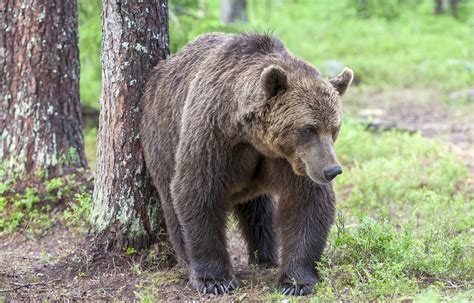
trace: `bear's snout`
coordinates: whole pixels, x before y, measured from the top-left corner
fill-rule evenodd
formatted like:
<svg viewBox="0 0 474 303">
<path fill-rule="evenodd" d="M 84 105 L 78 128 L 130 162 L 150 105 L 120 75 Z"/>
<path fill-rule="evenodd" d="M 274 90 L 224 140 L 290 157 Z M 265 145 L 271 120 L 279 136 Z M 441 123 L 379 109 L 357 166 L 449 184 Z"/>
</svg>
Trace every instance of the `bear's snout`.
<svg viewBox="0 0 474 303">
<path fill-rule="evenodd" d="M 334 165 L 324 170 L 324 175 L 327 181 L 331 181 L 338 175 L 342 173 L 342 168 L 338 165 Z"/>
</svg>

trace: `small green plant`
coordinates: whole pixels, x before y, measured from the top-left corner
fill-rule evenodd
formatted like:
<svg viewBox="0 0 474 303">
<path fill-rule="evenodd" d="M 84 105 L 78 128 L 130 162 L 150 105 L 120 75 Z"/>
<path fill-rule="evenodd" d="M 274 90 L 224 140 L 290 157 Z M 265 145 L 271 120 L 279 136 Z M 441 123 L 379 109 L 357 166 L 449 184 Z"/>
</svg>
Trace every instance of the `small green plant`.
<svg viewBox="0 0 474 303">
<path fill-rule="evenodd" d="M 71 227 L 76 227 L 80 231 L 84 231 L 88 225 L 89 221 L 90 214 L 92 207 L 93 200 L 92 198 L 92 194 L 88 192 L 81 193 L 75 194 L 74 199 L 70 204 L 69 202 L 69 207 L 64 211 L 63 215 L 67 225 Z"/>
<path fill-rule="evenodd" d="M 131 267 L 132 272 L 133 272 L 138 275 L 142 274 L 143 272 L 143 270 L 141 264 L 138 262 L 133 262 L 132 266 Z"/>
<path fill-rule="evenodd" d="M 34 188 L 28 187 L 23 194 L 16 193 L 12 193 L 8 196 L 0 197 L 0 209 L 6 212 L 8 211 L 9 215 L 7 216 L 2 216 L 0 219 L 0 232 L 4 230 L 10 231 L 16 229 L 20 224 L 25 223 L 32 220 L 39 219 L 39 214 L 37 210 L 33 209 L 33 206 L 40 201 L 37 190 Z"/>
<path fill-rule="evenodd" d="M 250 265 L 252 270 L 252 274 L 255 276 L 257 273 L 258 267 L 258 263 L 257 263 L 259 251 L 257 250 L 256 250 L 251 254 L 253 254 L 254 262 L 253 261 Z"/>
<path fill-rule="evenodd" d="M 135 252 L 137 252 L 135 248 L 131 247 L 127 247 L 126 250 L 126 254 L 129 255 L 133 255 L 137 253 Z"/>
<path fill-rule="evenodd" d="M 51 192 L 57 190 L 64 185 L 63 179 L 59 178 L 54 178 L 45 182 L 46 191 Z"/>
<path fill-rule="evenodd" d="M 54 221 L 61 221 L 65 219 L 68 226 L 74 225 L 80 228 L 84 228 L 87 224 L 87 217 L 90 211 L 92 200 L 91 194 L 89 193 L 84 184 L 78 181 L 76 173 L 71 175 L 44 180 L 39 178 L 26 181 L 29 186 L 24 189 L 18 190 L 11 186 L 18 182 L 23 182 L 16 179 L 10 179 L 0 184 L 0 210 L 3 214 L 0 217 L 0 233 L 7 233 L 12 232 L 20 228 L 25 228 L 27 232 L 38 233 L 42 233 L 52 226 Z M 55 216 L 51 216 L 51 210 L 64 204 L 69 205 L 63 212 L 57 212 Z M 82 192 L 76 195 L 72 198 L 75 192 Z M 64 217 L 59 215 L 64 213 Z"/>
<path fill-rule="evenodd" d="M 73 147 L 69 147 L 67 155 L 67 162 L 69 163 L 73 163 L 79 160 L 79 156 L 76 149 Z"/>
</svg>

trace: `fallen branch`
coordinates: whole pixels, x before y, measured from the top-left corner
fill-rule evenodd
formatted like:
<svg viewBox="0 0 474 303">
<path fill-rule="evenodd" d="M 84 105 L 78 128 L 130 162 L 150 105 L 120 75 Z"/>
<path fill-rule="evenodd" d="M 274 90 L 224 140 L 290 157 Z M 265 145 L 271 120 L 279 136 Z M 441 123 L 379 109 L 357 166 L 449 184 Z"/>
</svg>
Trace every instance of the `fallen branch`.
<svg viewBox="0 0 474 303">
<path fill-rule="evenodd" d="M 361 123 L 365 126 L 366 130 L 370 131 L 381 132 L 392 131 L 403 132 L 411 134 L 413 134 L 417 132 L 417 130 L 398 126 L 396 122 L 384 120 L 376 119 L 369 121 L 361 121 Z"/>
</svg>

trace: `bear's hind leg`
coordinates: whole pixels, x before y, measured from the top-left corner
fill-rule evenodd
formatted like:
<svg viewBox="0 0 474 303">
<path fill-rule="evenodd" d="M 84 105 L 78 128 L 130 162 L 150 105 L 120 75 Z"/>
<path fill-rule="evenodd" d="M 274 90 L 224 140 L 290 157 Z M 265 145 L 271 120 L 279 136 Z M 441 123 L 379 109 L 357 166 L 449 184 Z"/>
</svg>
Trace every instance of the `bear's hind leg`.
<svg viewBox="0 0 474 303">
<path fill-rule="evenodd" d="M 160 194 L 161 204 L 166 223 L 167 233 L 171 241 L 173 247 L 177 255 L 178 261 L 178 265 L 189 265 L 187 256 L 185 246 L 183 235 L 182 228 L 180 224 L 175 210 L 172 205 L 170 197 L 168 195 L 169 201 L 164 196 Z"/>
<path fill-rule="evenodd" d="M 270 196 L 263 195 L 250 200 L 244 204 L 240 204 L 236 206 L 234 212 L 238 220 L 240 228 L 247 243 L 249 258 L 249 264 L 256 264 L 265 268 L 277 265 L 277 253 L 274 226 L 274 204 Z"/>
</svg>

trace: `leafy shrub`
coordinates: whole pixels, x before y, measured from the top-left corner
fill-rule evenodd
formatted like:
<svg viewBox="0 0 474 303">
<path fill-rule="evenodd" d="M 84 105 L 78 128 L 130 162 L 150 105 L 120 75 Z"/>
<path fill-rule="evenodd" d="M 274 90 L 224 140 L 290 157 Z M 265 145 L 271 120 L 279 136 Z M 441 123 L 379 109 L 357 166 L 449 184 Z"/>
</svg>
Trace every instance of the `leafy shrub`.
<svg viewBox="0 0 474 303">
<path fill-rule="evenodd" d="M 92 194 L 89 192 L 82 192 L 74 195 L 74 200 L 68 205 L 69 207 L 65 210 L 63 214 L 65 222 L 68 226 L 77 228 L 80 231 L 84 231 L 89 223 L 90 214 L 92 209 L 93 201 Z"/>
</svg>

